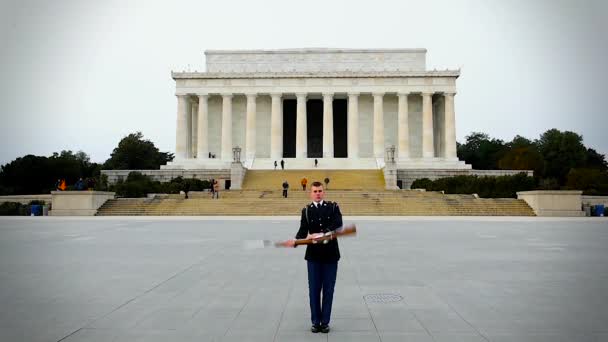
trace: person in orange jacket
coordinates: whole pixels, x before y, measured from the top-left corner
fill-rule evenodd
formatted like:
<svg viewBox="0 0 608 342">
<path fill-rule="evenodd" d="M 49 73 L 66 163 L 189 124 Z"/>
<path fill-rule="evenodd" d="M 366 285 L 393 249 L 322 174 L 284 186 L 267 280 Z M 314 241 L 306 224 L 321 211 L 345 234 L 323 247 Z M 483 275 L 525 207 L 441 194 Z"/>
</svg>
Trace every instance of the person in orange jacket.
<svg viewBox="0 0 608 342">
<path fill-rule="evenodd" d="M 65 191 L 67 188 L 65 179 L 63 179 L 61 180 L 60 189 L 61 191 Z"/>
<path fill-rule="evenodd" d="M 301 179 L 301 184 L 304 192 L 306 190 L 306 186 L 308 181 L 307 181 L 306 177 L 305 177 Z"/>
</svg>

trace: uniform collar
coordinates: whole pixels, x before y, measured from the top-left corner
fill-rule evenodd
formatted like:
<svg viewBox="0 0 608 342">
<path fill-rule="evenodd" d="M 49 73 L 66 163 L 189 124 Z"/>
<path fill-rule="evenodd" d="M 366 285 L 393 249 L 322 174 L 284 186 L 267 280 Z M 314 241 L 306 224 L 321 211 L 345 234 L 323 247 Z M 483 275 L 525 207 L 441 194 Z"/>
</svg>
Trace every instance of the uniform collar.
<svg viewBox="0 0 608 342">
<path fill-rule="evenodd" d="M 317 207 L 317 203 L 320 207 L 320 205 L 323 205 L 324 201 L 324 200 L 319 201 L 321 202 L 314 202 L 313 200 L 312 205 L 313 206 Z"/>
</svg>

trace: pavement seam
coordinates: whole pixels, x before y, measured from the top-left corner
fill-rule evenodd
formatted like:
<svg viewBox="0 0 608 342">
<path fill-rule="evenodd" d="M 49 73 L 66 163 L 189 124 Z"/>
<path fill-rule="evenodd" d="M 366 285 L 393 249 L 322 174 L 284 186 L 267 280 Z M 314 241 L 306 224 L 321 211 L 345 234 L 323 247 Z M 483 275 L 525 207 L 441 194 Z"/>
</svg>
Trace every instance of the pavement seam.
<svg viewBox="0 0 608 342">
<path fill-rule="evenodd" d="M 295 282 L 295 276 L 291 277 L 291 282 L 288 293 L 286 303 L 281 313 L 278 324 L 273 337 L 273 342 L 276 341 L 276 338 L 281 325 L 285 310 L 291 296 L 291 294 L 293 290 Z"/>
<path fill-rule="evenodd" d="M 465 322 L 470 326 L 485 340 L 489 342 L 491 341 L 484 335 L 473 325 L 462 316 L 447 300 L 443 300 L 448 306 L 451 310 L 452 310 Z M 435 294 L 441 298 L 439 294 L 431 285 L 427 285 L 428 287 L 432 289 Z"/>
<path fill-rule="evenodd" d="M 93 320 L 86 324 L 82 327 L 65 336 L 57 341 L 58 342 L 62 341 L 72 335 L 85 328 L 87 328 L 96 321 L 100 319 L 104 318 L 110 315 L 125 306 L 137 299 L 152 291 L 162 285 L 183 273 L 186 272 L 196 266 L 199 265 L 211 255 L 207 255 L 201 259 L 197 262 L 180 271 L 169 278 L 161 282 L 149 289 L 135 297 L 127 301 L 108 313 Z"/>
<path fill-rule="evenodd" d="M 246 301 L 239 311 L 233 318 L 230 323 L 229 327 L 226 330 L 222 336 L 223 338 L 226 337 L 226 336 L 232 327 L 232 326 L 243 310 L 246 307 L 250 300 L 253 294 L 249 293 Z M 228 284 L 229 282 L 225 283 Z"/>
</svg>

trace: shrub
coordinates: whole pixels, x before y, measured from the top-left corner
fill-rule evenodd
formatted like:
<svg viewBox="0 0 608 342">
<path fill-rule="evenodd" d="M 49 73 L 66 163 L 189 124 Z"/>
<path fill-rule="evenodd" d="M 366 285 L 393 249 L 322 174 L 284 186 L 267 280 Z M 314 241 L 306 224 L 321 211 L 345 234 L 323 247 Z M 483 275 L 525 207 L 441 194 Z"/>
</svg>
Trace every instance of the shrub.
<svg viewBox="0 0 608 342">
<path fill-rule="evenodd" d="M 536 180 L 532 177 L 527 176 L 524 172 L 516 175 L 504 176 L 459 176 L 440 178 L 433 181 L 425 178 L 414 181 L 411 188 L 423 188 L 429 191 L 443 191 L 447 194 L 470 194 L 477 193 L 480 197 L 491 198 L 499 198 L 516 197 L 516 192 L 521 191 L 532 190 L 536 188 L 537 184 Z"/>
<path fill-rule="evenodd" d="M 179 191 L 202 191 L 210 188 L 210 182 L 206 180 L 192 179 L 185 179 L 181 177 L 174 178 L 170 182 L 160 183 L 162 182 L 152 180 L 149 176 L 144 175 L 139 172 L 134 171 L 129 173 L 127 179 L 123 181 L 119 181 L 114 185 L 110 187 L 110 191 L 115 191 L 118 196 L 134 198 L 137 197 L 144 197 L 149 193 L 161 193 L 176 194 L 181 192 Z"/>
<path fill-rule="evenodd" d="M 24 216 L 28 214 L 28 206 L 20 203 L 18 202 L 4 202 L 0 204 L 0 216 Z"/>
</svg>

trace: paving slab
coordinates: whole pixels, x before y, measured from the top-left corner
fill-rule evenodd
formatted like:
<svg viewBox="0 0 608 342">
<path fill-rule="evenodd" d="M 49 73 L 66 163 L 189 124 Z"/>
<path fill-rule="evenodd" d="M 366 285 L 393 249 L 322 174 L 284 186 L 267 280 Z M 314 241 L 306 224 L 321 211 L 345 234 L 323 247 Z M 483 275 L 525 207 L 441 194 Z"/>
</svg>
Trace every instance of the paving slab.
<svg viewBox="0 0 608 342">
<path fill-rule="evenodd" d="M 0 328 L 0 341 L 313 341 L 495 341 L 608 341 L 608 220 L 601 218 L 423 217 L 345 217 L 345 223 L 357 222 L 358 236 L 340 240 L 341 255 L 336 284 L 330 334 L 311 334 L 304 249 L 246 249 L 245 241 L 259 239 L 283 240 L 296 235 L 299 217 L 63 217 L 0 218 Z"/>
</svg>

